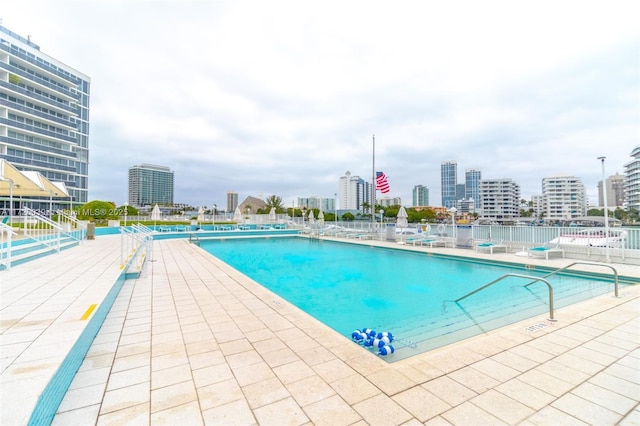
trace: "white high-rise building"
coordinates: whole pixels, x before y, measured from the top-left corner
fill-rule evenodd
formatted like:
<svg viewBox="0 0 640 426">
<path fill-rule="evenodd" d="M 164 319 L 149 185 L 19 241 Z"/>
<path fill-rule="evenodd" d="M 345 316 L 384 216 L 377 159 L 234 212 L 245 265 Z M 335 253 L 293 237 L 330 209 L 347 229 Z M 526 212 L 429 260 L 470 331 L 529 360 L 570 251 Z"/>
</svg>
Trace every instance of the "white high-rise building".
<svg viewBox="0 0 640 426">
<path fill-rule="evenodd" d="M 626 204 L 628 209 L 634 208 L 632 209 L 640 210 L 640 144 L 632 150 L 631 155 L 634 159 L 624 165 L 625 169 L 624 191 Z"/>
<path fill-rule="evenodd" d="M 494 219 L 498 221 L 519 217 L 520 203 L 520 185 L 512 181 L 512 178 L 503 178 L 499 179 L 488 179 L 480 180 L 479 185 L 480 206 L 482 218 L 487 218 Z"/>
<path fill-rule="evenodd" d="M 352 176 L 348 170 L 344 176 L 339 178 L 339 186 L 338 190 L 339 204 L 341 210 L 362 210 L 364 202 L 365 203 L 371 204 L 371 196 L 373 187 L 371 183 L 366 182 L 358 176 Z"/>
<path fill-rule="evenodd" d="M 545 199 L 546 209 L 544 217 L 545 220 L 565 220 L 586 215 L 587 207 L 585 188 L 579 177 L 564 175 L 558 175 L 556 176 L 547 177 L 542 180 L 542 191 Z"/>
<path fill-rule="evenodd" d="M 29 39 L 21 36 L 0 25 L 0 116 L 0 158 L 5 159 L 20 171 L 37 171 L 51 181 L 63 182 L 72 198 L 58 202 L 86 203 L 88 199 L 90 77 L 40 51 L 40 47 Z M 33 200 L 33 207 L 38 209 L 38 200 Z M 49 208 L 49 197 L 43 202 Z"/>
</svg>

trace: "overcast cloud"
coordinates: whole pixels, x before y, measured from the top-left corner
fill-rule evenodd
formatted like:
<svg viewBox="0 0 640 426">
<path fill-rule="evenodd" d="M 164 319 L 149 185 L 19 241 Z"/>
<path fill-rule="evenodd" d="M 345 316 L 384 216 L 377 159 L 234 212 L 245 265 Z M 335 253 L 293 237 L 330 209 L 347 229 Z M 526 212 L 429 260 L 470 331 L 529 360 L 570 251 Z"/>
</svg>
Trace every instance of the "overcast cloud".
<svg viewBox="0 0 640 426">
<path fill-rule="evenodd" d="M 440 205 L 440 162 L 458 161 L 459 182 L 464 183 L 464 169 L 481 169 L 483 178 L 511 178 L 520 185 L 524 199 L 541 192 L 541 179 L 558 173 L 580 176 L 594 205 L 597 201 L 597 183 L 602 177 L 600 156 L 606 156 L 606 176 L 623 171 L 633 148 L 640 143 L 640 4 L 636 1 L 558 1 L 524 2 L 502 1 L 415 2 L 191 1 L 0 0 L 0 15 L 4 26 L 38 44 L 42 51 L 91 77 L 90 199 L 112 200 L 121 205 L 126 200 L 128 167 L 144 162 L 168 166 L 176 173 L 175 202 L 226 207 L 226 191 L 236 191 L 240 197 L 280 195 L 288 206 L 299 197 L 333 197 L 346 170 L 371 182 L 372 168 L 372 134 L 376 135 L 376 168 L 387 173 L 393 196 L 410 206 L 412 188 L 420 183 L 430 188 L 430 205 Z"/>
</svg>

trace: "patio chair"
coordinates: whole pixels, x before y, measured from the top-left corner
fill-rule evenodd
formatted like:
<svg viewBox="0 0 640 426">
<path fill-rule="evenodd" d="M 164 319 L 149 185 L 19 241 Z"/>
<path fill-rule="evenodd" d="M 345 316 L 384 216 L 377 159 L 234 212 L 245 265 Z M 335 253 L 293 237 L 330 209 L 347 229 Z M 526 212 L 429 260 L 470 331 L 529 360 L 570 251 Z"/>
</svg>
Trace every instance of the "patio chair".
<svg viewBox="0 0 640 426">
<path fill-rule="evenodd" d="M 498 251 L 502 250 L 506 253 L 508 250 L 508 246 L 504 244 L 502 240 L 493 240 L 488 241 L 484 241 L 476 244 L 476 252 L 485 251 L 489 251 L 490 255 L 494 253 L 494 251 Z"/>
<path fill-rule="evenodd" d="M 560 248 L 558 243 L 553 244 L 549 243 L 545 243 L 543 246 L 532 247 L 527 250 L 528 257 L 539 256 L 544 256 L 546 260 L 549 260 L 549 254 L 560 254 L 564 259 L 564 250 Z"/>
</svg>

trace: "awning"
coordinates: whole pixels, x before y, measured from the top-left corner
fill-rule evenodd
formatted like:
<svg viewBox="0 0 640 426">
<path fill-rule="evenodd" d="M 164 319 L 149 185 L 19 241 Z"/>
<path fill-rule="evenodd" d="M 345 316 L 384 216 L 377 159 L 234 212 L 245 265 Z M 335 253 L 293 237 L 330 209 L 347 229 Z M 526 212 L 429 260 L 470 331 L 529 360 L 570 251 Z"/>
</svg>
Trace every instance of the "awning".
<svg viewBox="0 0 640 426">
<path fill-rule="evenodd" d="M 0 159 L 0 196 L 43 196 L 50 195 L 42 188 L 9 163 L 5 159 Z"/>
</svg>

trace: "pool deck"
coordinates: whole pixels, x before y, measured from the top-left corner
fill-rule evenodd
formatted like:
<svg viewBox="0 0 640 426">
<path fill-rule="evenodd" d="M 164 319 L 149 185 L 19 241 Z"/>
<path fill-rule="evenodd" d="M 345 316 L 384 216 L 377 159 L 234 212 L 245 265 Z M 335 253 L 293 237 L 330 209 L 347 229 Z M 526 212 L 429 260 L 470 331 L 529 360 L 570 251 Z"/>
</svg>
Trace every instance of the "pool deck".
<svg viewBox="0 0 640 426">
<path fill-rule="evenodd" d="M 142 276 L 125 282 L 52 421 L 54 425 L 119 424 L 329 425 L 402 424 L 502 424 L 547 425 L 567 424 L 640 425 L 640 285 L 622 287 L 618 299 L 611 294 L 555 311 L 556 323 L 542 316 L 390 364 L 348 340 L 184 239 L 156 241 Z M 84 329 L 91 305 L 100 305 L 120 274 L 120 239 L 118 235 L 101 237 L 64 251 L 0 272 L 0 425 L 27 425 L 36 401 Z M 557 267 L 568 265 L 573 259 L 518 258 L 512 253 L 483 254 L 469 250 L 404 246 L 406 249 Z M 620 275 L 640 277 L 638 266 L 614 264 Z M 356 241 L 361 244 L 389 246 L 387 242 Z"/>
</svg>

